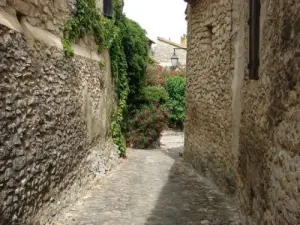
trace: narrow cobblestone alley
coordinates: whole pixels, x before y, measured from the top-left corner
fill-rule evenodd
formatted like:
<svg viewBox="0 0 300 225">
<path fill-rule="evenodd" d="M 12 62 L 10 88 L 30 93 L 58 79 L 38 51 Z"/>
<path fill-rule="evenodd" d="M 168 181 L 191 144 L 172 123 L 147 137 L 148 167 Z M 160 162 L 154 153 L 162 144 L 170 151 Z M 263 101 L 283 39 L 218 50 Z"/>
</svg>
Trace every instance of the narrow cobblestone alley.
<svg viewBox="0 0 300 225">
<path fill-rule="evenodd" d="M 196 174 L 181 161 L 180 154 L 183 144 L 183 134 L 179 132 L 165 132 L 161 140 L 161 144 L 162 149 L 150 150 L 131 150 L 126 160 L 114 171 L 110 175 L 99 181 L 89 190 L 73 205 L 63 210 L 56 219 L 54 225 L 100 225 L 104 224 L 119 225 L 158 225 L 213 224 L 217 225 L 230 224 L 238 224 L 236 208 L 233 203 L 220 193 L 205 179 Z"/>
</svg>

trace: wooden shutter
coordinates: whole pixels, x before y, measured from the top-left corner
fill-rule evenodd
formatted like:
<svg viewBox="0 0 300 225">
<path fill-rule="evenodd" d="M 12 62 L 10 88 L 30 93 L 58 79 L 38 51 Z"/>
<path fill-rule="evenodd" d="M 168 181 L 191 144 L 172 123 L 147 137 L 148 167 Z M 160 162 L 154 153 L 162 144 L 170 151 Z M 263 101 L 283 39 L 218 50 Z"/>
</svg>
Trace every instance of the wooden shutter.
<svg viewBox="0 0 300 225">
<path fill-rule="evenodd" d="M 260 0 L 249 0 L 249 22 L 248 20 L 249 28 L 249 66 L 248 64 L 249 70 L 249 78 L 253 80 L 258 80 L 259 78 L 259 55 L 260 29 Z"/>
<path fill-rule="evenodd" d="M 104 16 L 109 17 L 107 18 L 112 18 L 113 16 L 113 0 L 102 0 L 104 1 L 103 4 L 103 12 Z"/>
</svg>

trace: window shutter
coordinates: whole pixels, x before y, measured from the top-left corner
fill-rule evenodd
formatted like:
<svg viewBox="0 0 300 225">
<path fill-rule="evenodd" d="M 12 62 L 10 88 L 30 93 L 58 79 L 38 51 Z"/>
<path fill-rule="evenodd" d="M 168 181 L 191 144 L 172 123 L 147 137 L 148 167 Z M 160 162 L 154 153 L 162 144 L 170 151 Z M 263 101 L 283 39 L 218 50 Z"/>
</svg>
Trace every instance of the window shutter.
<svg viewBox="0 0 300 225">
<path fill-rule="evenodd" d="M 260 28 L 260 11 L 261 5 L 260 0 L 249 0 L 249 22 L 248 20 L 249 28 L 249 66 L 248 64 L 249 70 L 249 78 L 253 80 L 258 80 L 259 78 L 259 56 Z"/>
<path fill-rule="evenodd" d="M 104 16 L 109 17 L 107 18 L 112 18 L 113 16 L 113 0 L 102 0 L 104 1 L 103 4 L 103 12 Z"/>
</svg>

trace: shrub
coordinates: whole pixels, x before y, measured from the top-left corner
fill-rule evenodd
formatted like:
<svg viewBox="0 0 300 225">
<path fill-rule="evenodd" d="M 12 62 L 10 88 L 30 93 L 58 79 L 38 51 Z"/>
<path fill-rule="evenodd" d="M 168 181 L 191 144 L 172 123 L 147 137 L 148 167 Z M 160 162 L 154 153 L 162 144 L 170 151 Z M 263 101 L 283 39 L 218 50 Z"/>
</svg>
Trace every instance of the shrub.
<svg viewBox="0 0 300 225">
<path fill-rule="evenodd" d="M 175 76 L 184 76 L 185 78 L 186 74 L 185 68 L 181 69 L 178 68 L 175 70 L 167 68 L 164 68 L 160 73 L 162 77 Z"/>
<path fill-rule="evenodd" d="M 160 84 L 161 79 L 163 79 L 162 70 L 163 72 L 163 67 L 159 65 L 149 65 L 147 68 L 145 76 L 145 82 L 146 84 L 151 86 L 155 86 Z"/>
<path fill-rule="evenodd" d="M 126 144 L 124 136 L 125 136 L 127 127 L 127 112 L 129 109 L 137 104 L 137 97 L 140 96 L 141 91 L 144 80 L 144 75 L 149 61 L 148 50 L 148 39 L 146 36 L 145 30 L 140 27 L 140 25 L 126 17 L 122 10 L 123 8 L 119 0 L 114 0 L 114 19 L 113 19 L 117 32 L 110 49 L 111 63 L 112 70 L 114 77 L 116 86 L 115 90 L 117 99 L 117 109 L 113 112 L 111 126 L 111 131 L 114 142 L 118 145 L 121 156 L 126 157 Z"/>
<path fill-rule="evenodd" d="M 168 118 L 169 126 L 179 128 L 183 128 L 183 125 L 185 117 L 185 98 L 186 78 L 183 76 L 169 76 L 167 77 L 166 78 L 166 89 L 169 97 L 165 105 L 170 111 Z"/>
<path fill-rule="evenodd" d="M 144 85 L 145 75 L 147 67 L 150 61 L 148 50 L 148 45 L 149 41 L 146 35 L 146 31 L 140 27 L 140 25 L 129 19 L 127 17 L 123 24 L 122 35 L 122 42 L 124 47 L 124 51 L 128 67 L 127 68 L 127 75 L 129 87 L 128 106 L 130 110 L 134 109 L 139 106 L 140 102 L 139 101 L 139 96 L 141 95 L 141 91 Z"/>
<path fill-rule="evenodd" d="M 145 106 L 140 110 L 131 118 L 129 119 L 128 124 L 128 130 L 126 136 L 126 141 L 128 146 L 135 148 L 139 148 L 144 149 L 149 147 L 161 137 L 161 133 L 167 124 L 167 110 L 163 107 L 156 103 L 149 106 Z"/>
<path fill-rule="evenodd" d="M 160 103 L 164 103 L 166 102 L 168 98 L 168 94 L 166 90 L 163 86 L 147 86 L 143 88 L 143 96 L 145 100 L 149 103 L 153 103 L 156 102 Z"/>
</svg>

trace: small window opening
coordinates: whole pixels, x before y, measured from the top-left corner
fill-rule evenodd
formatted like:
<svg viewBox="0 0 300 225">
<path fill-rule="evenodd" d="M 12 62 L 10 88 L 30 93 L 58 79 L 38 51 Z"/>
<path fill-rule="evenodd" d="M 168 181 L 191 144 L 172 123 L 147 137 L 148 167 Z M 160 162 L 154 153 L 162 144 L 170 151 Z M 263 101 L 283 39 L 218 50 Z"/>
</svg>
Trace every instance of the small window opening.
<svg viewBox="0 0 300 225">
<path fill-rule="evenodd" d="M 208 25 L 206 26 L 207 30 L 207 36 L 208 44 L 212 49 L 212 45 L 213 33 L 213 26 L 212 25 Z"/>
<path fill-rule="evenodd" d="M 24 18 L 24 14 L 20 13 L 22 12 L 17 11 L 16 14 L 17 19 L 20 23 L 22 18 L 23 16 Z"/>
</svg>

